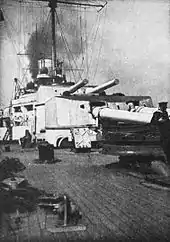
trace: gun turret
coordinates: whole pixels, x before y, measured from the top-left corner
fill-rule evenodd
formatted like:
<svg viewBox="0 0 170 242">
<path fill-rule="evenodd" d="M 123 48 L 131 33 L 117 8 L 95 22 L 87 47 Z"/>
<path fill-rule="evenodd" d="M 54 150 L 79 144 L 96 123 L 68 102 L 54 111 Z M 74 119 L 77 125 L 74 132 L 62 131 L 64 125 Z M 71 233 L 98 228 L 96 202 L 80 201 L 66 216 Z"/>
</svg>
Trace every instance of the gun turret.
<svg viewBox="0 0 170 242">
<path fill-rule="evenodd" d="M 122 110 L 116 110 L 105 107 L 95 107 L 92 111 L 93 116 L 97 118 L 98 117 L 102 118 L 100 119 L 107 118 L 108 118 L 114 121 L 119 121 L 124 122 L 124 121 L 128 122 L 143 123 L 147 124 L 150 123 L 153 115 L 152 113 L 142 113 L 130 112 Z"/>
<path fill-rule="evenodd" d="M 85 79 L 81 81 L 80 81 L 69 88 L 68 90 L 63 92 L 63 95 L 67 95 L 67 96 L 73 93 L 79 89 L 84 86 L 89 82 L 87 81 L 89 80 Z"/>
<path fill-rule="evenodd" d="M 119 80 L 118 79 L 115 79 L 111 80 L 105 83 L 94 88 L 86 93 L 87 94 L 100 93 L 107 89 L 111 87 L 119 84 Z"/>
</svg>

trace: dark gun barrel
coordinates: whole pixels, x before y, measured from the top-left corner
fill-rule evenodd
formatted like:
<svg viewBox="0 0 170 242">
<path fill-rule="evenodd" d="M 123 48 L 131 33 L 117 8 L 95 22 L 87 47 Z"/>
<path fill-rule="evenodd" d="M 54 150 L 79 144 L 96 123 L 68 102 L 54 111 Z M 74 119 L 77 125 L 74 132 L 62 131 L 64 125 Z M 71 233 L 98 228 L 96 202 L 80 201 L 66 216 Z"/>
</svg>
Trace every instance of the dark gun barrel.
<svg viewBox="0 0 170 242">
<path fill-rule="evenodd" d="M 89 82 L 87 81 L 89 80 L 85 79 L 81 81 L 80 81 L 72 86 L 66 91 L 63 92 L 63 95 L 69 95 L 73 93 L 79 89 L 84 86 Z"/>
<path fill-rule="evenodd" d="M 98 86 L 87 92 L 85 93 L 87 94 L 100 93 L 109 88 L 115 86 L 119 84 L 119 80 L 118 79 L 114 79 L 112 80 L 111 80 L 105 83 Z"/>
</svg>

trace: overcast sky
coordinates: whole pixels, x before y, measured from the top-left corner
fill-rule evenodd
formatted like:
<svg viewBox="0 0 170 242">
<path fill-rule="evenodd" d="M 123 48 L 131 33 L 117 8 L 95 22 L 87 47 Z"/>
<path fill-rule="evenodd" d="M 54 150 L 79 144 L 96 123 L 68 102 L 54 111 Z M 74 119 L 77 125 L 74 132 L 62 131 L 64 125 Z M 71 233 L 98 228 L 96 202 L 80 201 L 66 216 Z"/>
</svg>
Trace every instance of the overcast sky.
<svg viewBox="0 0 170 242">
<path fill-rule="evenodd" d="M 115 77 L 120 80 L 120 85 L 113 88 L 110 91 L 122 92 L 128 95 L 151 95 L 156 106 L 158 100 L 164 97 L 170 99 L 169 79 L 170 67 L 169 5 L 168 0 L 131 0 L 127 1 L 117 0 L 109 1 L 107 7 L 99 13 L 95 10 L 81 11 L 77 12 L 75 8 L 70 11 L 68 7 L 59 9 L 59 15 L 67 40 L 70 44 L 70 48 L 75 52 L 75 57 L 78 67 L 89 66 L 89 72 L 83 71 L 83 77 L 88 77 L 90 83 L 99 84 Z M 9 0 L 4 4 L 3 9 L 6 20 L 6 22 L 0 24 L 0 64 L 1 98 L 2 102 L 7 105 L 12 94 L 13 82 L 14 77 L 22 78 L 22 70 L 18 68 L 20 61 L 28 65 L 28 60 L 23 56 L 17 57 L 17 52 L 23 52 L 27 49 L 29 41 L 34 41 L 35 27 L 37 22 L 37 30 L 41 32 L 43 26 L 46 21 L 48 14 L 47 8 L 40 8 L 39 4 L 16 5 Z M 58 43 L 64 53 L 64 48 L 61 43 L 61 37 L 58 41 Z M 65 53 L 64 55 L 67 63 L 69 63 Z M 50 34 L 49 29 L 46 29 L 46 33 Z M 86 44 L 85 38 L 88 40 Z"/>
</svg>

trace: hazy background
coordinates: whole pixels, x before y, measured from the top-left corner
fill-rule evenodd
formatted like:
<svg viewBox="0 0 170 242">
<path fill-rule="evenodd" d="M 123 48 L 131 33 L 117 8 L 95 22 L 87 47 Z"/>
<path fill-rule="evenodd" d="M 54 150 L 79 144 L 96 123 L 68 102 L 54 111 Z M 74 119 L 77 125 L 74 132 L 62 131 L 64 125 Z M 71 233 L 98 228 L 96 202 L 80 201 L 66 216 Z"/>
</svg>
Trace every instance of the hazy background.
<svg viewBox="0 0 170 242">
<path fill-rule="evenodd" d="M 84 71 L 79 72 L 83 78 L 87 77 L 92 84 L 100 84 L 114 77 L 120 79 L 120 85 L 113 88 L 108 93 L 118 92 L 122 92 L 128 95 L 150 95 L 153 99 L 155 106 L 160 99 L 165 98 L 170 101 L 170 87 L 169 83 L 170 63 L 170 41 L 169 30 L 170 26 L 169 9 L 169 0 L 109 0 L 106 8 L 99 13 L 94 9 L 80 10 L 79 6 L 73 8 L 59 5 L 58 10 L 58 17 L 62 25 L 57 27 L 57 45 L 58 57 L 64 59 L 65 67 L 69 68 L 70 64 L 75 68 L 82 68 Z M 37 59 L 42 55 L 49 57 L 51 53 L 51 32 L 49 26 L 47 4 L 35 3 L 16 3 L 10 0 L 4 1 L 1 0 L 1 6 L 4 12 L 5 22 L 0 22 L 0 100 L 1 104 L 7 105 L 12 95 L 13 83 L 13 78 L 16 77 L 25 82 L 36 75 Z M 69 49 L 73 52 L 74 60 L 73 62 L 71 53 L 67 56 L 61 35 L 59 30 L 61 26 L 66 39 L 69 44 Z M 31 71 L 26 74 L 25 70 L 28 66 L 30 63 Z M 29 56 L 19 55 L 16 54 L 27 52 Z M 78 72 L 75 79 L 78 81 Z M 25 79 L 22 78 L 25 73 Z M 71 73 L 70 78 L 73 77 Z"/>
</svg>

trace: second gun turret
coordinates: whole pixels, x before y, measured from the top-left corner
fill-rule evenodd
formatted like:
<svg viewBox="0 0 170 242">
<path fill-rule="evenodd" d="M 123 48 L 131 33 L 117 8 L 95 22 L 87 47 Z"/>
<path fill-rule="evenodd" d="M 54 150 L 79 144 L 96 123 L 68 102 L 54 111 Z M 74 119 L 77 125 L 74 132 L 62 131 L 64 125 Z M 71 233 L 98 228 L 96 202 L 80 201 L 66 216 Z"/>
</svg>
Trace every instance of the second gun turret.
<svg viewBox="0 0 170 242">
<path fill-rule="evenodd" d="M 112 80 L 111 80 L 94 88 L 91 90 L 86 92 L 86 94 L 100 93 L 109 88 L 119 84 L 119 80 L 118 79 L 114 79 Z"/>
</svg>

